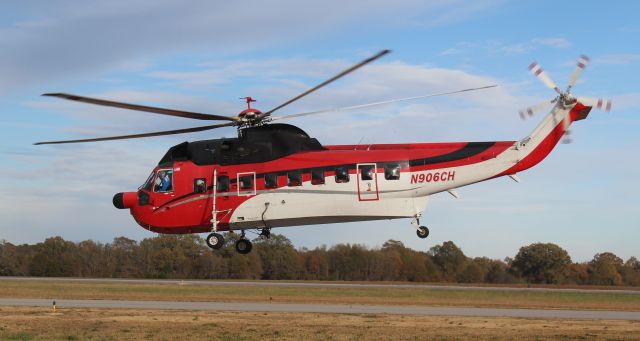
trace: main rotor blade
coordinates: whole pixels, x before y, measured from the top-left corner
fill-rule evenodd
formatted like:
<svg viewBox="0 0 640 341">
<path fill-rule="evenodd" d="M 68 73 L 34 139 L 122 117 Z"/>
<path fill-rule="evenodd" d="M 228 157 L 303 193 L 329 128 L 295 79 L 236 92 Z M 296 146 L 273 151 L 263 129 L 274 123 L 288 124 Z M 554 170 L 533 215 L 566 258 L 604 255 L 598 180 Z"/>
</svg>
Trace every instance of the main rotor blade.
<svg viewBox="0 0 640 341">
<path fill-rule="evenodd" d="M 266 112 L 265 115 L 267 116 L 279 109 L 285 106 L 290 104 L 295 101 L 321 88 L 342 77 L 371 62 L 391 52 L 391 50 L 385 49 L 353 66 L 343 71 L 331 78 L 318 85 L 295 97 Z"/>
<path fill-rule="evenodd" d="M 584 105 L 592 107 L 609 112 L 611 109 L 612 105 L 612 101 L 608 99 L 600 99 L 602 98 L 594 99 L 586 97 L 581 97 L 576 100 Z"/>
<path fill-rule="evenodd" d="M 576 65 L 576 69 L 572 75 L 569 81 L 567 89 L 567 92 L 570 92 L 572 88 L 575 84 L 577 80 L 586 66 L 588 65 L 590 60 L 587 56 L 583 55 L 581 55 Z"/>
<path fill-rule="evenodd" d="M 181 117 L 202 120 L 223 120 L 237 122 L 240 120 L 235 117 L 208 114 L 191 112 L 178 110 L 146 106 L 126 103 L 100 99 L 63 93 L 46 93 L 41 96 L 57 97 L 69 100 L 92 104 L 133 110 L 153 113 L 165 115 Z"/>
<path fill-rule="evenodd" d="M 389 100 L 365 104 L 343 107 L 319 110 L 315 111 L 295 114 L 283 116 L 273 117 L 272 120 L 276 120 L 287 119 L 304 116 L 323 113 L 330 112 L 349 110 L 351 110 L 369 107 L 398 102 L 418 99 L 432 97 L 454 94 L 497 87 L 497 85 L 490 85 L 481 87 L 465 89 L 456 91 L 439 93 L 405 98 Z"/>
<path fill-rule="evenodd" d="M 223 127 L 232 126 L 236 125 L 233 123 L 225 123 L 221 124 L 212 125 L 190 128 L 181 129 L 165 131 L 137 134 L 118 136 L 96 138 L 73 140 L 57 141 L 37 142 L 33 145 L 56 144 L 78 143 L 104 141 L 128 139 L 148 137 L 178 134 L 196 132 L 209 130 L 218 128 Z"/>
<path fill-rule="evenodd" d="M 561 91 L 555 83 L 550 77 L 540 66 L 537 62 L 533 62 L 529 67 L 529 70 L 545 84 L 545 85 L 551 89 L 555 90 L 558 94 L 562 95 Z"/>
</svg>

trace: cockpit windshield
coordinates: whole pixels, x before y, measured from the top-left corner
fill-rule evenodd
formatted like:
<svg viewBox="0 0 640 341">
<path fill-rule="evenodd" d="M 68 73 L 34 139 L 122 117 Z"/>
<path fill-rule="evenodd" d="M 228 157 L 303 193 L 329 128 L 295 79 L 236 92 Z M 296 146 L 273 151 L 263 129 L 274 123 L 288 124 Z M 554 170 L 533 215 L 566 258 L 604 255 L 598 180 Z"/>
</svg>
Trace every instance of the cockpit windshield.
<svg viewBox="0 0 640 341">
<path fill-rule="evenodd" d="M 153 183 L 153 179 L 155 174 L 156 173 L 152 172 L 151 173 L 147 179 L 142 186 L 139 187 L 138 190 L 143 189 L 147 191 L 151 191 Z"/>
</svg>

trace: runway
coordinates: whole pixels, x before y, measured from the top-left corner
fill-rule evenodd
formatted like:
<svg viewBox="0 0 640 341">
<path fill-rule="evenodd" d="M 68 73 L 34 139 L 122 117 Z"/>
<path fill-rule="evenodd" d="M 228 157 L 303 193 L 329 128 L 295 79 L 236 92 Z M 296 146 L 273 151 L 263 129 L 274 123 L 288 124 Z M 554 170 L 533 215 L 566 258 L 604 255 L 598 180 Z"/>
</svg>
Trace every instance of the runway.
<svg viewBox="0 0 640 341">
<path fill-rule="evenodd" d="M 322 313 L 347 314 L 385 314 L 434 316 L 495 317 L 533 318 L 552 319 L 611 320 L 629 320 L 640 321 L 640 312 L 618 311 L 568 310 L 473 308 L 469 307 L 445 307 L 411 306 L 361 305 L 309 304 L 253 303 L 208 302 L 158 301 L 104 300 L 56 300 L 58 311 L 63 312 L 65 308 L 105 308 L 128 309 L 171 310 L 230 311 L 273 312 Z M 48 310 L 52 304 L 52 300 L 46 299 L 22 299 L 0 298 L 0 306 L 30 306 L 42 307 Z"/>
<path fill-rule="evenodd" d="M 538 288 L 487 286 L 472 286 L 450 285 L 416 283 L 417 284 L 375 283 L 313 282 L 264 281 L 239 281 L 217 280 L 175 280 L 153 279 L 110 279 L 39 277 L 4 277 L 0 276 L 0 281 L 9 281 L 13 280 L 46 282 L 44 281 L 61 282 L 110 283 L 143 284 L 202 285 L 211 286 L 244 286 L 267 287 L 297 287 L 320 288 L 388 288 L 414 289 L 437 290 L 490 291 L 544 292 L 564 292 L 587 293 L 608 293 L 640 295 L 640 290 L 614 289 L 587 289 L 565 288 Z"/>
</svg>

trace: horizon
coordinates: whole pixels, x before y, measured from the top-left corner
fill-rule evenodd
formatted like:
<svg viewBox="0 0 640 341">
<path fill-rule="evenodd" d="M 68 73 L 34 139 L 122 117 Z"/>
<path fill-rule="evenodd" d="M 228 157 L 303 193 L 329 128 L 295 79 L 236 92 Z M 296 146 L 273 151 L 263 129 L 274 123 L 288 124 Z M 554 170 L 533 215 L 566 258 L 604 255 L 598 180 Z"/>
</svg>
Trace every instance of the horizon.
<svg viewBox="0 0 640 341">
<path fill-rule="evenodd" d="M 389 239 L 379 245 L 372 246 L 364 244 L 349 242 L 341 242 L 330 245 L 324 244 L 318 245 L 312 248 L 300 247 L 296 246 L 286 235 L 273 232 L 270 236 L 275 237 L 285 237 L 298 252 L 312 251 L 318 249 L 330 250 L 339 246 L 359 246 L 371 251 L 378 251 L 383 249 L 385 244 L 392 242 L 394 243 L 399 242 L 402 247 L 417 252 L 429 254 L 435 246 L 441 246 L 445 243 L 450 242 L 457 246 L 454 241 L 449 240 L 442 243 L 433 245 L 429 248 L 424 250 L 415 249 L 409 246 L 405 245 L 402 241 L 394 239 Z M 41 241 L 33 243 L 14 243 L 5 239 L 0 239 L 0 243 L 8 243 L 17 246 L 34 246 L 44 243 L 47 239 L 54 238 L 61 238 L 66 241 L 78 244 L 89 241 L 104 246 L 113 244 L 117 239 L 124 238 L 134 241 L 139 245 L 143 240 L 156 238 L 164 236 L 171 237 L 176 237 L 185 236 L 185 234 L 156 234 L 139 240 L 128 238 L 124 236 L 116 236 L 110 241 L 104 242 L 90 239 L 80 240 L 70 240 L 66 239 L 61 236 L 51 236 L 46 238 Z M 460 248 L 464 255 L 472 260 L 476 258 L 483 258 L 508 263 L 507 259 L 512 260 L 517 255 L 521 248 L 541 243 L 544 244 L 554 244 L 566 251 L 562 246 L 551 242 L 538 242 L 519 246 L 517 251 L 511 256 L 507 256 L 503 258 L 493 258 L 485 256 L 471 256 L 464 253 L 464 249 Z M 595 252 L 592 259 L 576 261 L 567 250 L 572 263 L 579 264 L 590 263 L 597 255 L 610 252 L 603 249 L 603 251 Z M 623 258 L 613 253 L 622 259 L 623 263 L 631 259 L 638 259 L 638 256 L 632 255 L 628 258 Z M 261 236 L 257 234 L 249 239 L 253 241 L 262 240 Z M 204 237 L 200 234 L 191 234 L 196 236 L 204 244 Z M 215 250 L 211 250 L 214 254 L 221 251 Z M 236 231 L 229 232 L 238 235 Z M 224 245 L 228 245 L 229 239 Z"/>
</svg>

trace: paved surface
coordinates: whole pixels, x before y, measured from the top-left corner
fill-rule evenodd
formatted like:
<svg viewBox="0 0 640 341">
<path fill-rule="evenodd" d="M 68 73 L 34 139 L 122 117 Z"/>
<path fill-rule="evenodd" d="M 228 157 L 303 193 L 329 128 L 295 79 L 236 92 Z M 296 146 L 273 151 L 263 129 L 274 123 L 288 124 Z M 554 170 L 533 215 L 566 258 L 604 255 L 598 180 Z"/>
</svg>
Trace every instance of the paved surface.
<svg viewBox="0 0 640 341">
<path fill-rule="evenodd" d="M 480 308 L 449 307 L 405 306 L 361 305 L 311 304 L 248 303 L 204 302 L 150 301 L 106 300 L 56 300 L 57 309 L 74 308 L 118 308 L 133 309 L 176 310 L 237 311 L 266 312 L 340 313 L 359 314 L 392 314 L 438 316 L 472 316 L 495 317 L 538 318 L 605 320 L 640 320 L 640 312 L 606 311 L 571 310 L 512 309 Z M 34 306 L 49 309 L 52 303 L 50 299 L 14 299 L 0 298 L 0 306 Z"/>
<path fill-rule="evenodd" d="M 538 288 L 500 287 L 480 286 L 464 286 L 429 284 L 390 284 L 330 282 L 298 282 L 276 281 L 238 281 L 216 280 L 171 280 L 149 279 L 107 279 L 73 278 L 37 277 L 4 277 L 0 276 L 0 281 L 10 281 L 14 280 L 25 281 L 79 282 L 96 283 L 116 283 L 139 284 L 168 284 L 191 285 L 226 286 L 286 287 L 341 288 L 405 288 L 435 290 L 459 290 L 482 291 L 520 291 L 543 292 L 566 292 L 589 293 L 610 293 L 631 294 L 640 295 L 640 290 L 596 289 L 572 289 Z"/>
</svg>

